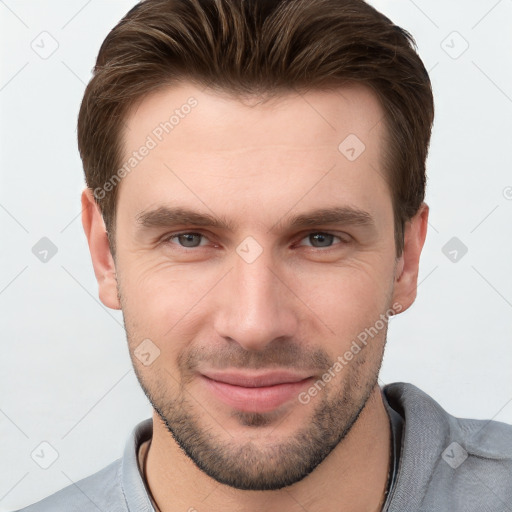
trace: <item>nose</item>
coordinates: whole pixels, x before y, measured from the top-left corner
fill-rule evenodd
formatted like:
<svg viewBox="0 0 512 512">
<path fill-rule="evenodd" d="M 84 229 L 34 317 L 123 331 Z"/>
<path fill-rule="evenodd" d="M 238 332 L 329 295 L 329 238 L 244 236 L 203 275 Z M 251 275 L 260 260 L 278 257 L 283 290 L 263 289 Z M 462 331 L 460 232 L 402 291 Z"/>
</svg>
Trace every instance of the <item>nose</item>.
<svg viewBox="0 0 512 512">
<path fill-rule="evenodd" d="M 224 280 L 218 309 L 216 313 L 215 329 L 218 335 L 236 342 L 248 351 L 262 351 L 269 343 L 280 338 L 286 339 L 295 336 L 298 325 L 298 307 L 289 283 L 290 275 L 286 280 L 286 275 L 273 260 L 272 256 L 265 249 L 256 260 L 249 263 L 237 254 L 234 254 L 233 262 L 234 266 Z"/>
</svg>

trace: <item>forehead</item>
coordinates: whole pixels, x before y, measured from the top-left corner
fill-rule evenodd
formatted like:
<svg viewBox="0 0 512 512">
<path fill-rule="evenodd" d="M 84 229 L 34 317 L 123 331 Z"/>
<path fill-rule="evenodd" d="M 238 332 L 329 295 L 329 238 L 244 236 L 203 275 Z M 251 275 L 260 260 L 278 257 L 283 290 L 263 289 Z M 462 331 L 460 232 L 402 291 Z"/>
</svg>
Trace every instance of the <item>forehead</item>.
<svg viewBox="0 0 512 512">
<path fill-rule="evenodd" d="M 378 206 L 379 199 L 389 205 L 390 196 L 382 167 L 384 112 L 375 94 L 368 87 L 351 85 L 327 91 L 289 92 L 264 101 L 257 97 L 238 99 L 231 96 L 185 83 L 158 91 L 144 98 L 135 105 L 125 119 L 123 175 L 118 196 L 118 211 L 122 203 L 128 207 L 133 215 L 151 206 L 180 201 L 182 206 L 222 210 L 228 216 L 230 203 L 234 212 L 246 211 L 254 217 L 264 203 L 271 209 L 280 204 L 281 213 L 299 201 L 304 208 L 316 206 L 315 197 L 333 205 Z M 267 224 L 272 224 L 272 219 L 266 218 Z"/>
<path fill-rule="evenodd" d="M 363 140 L 368 138 L 373 130 L 383 119 L 383 110 L 375 93 L 367 86 L 356 84 L 325 90 L 311 90 L 307 92 L 291 91 L 267 97 L 257 96 L 235 97 L 226 92 L 200 88 L 190 83 L 181 83 L 172 87 L 161 89 L 139 100 L 128 113 L 125 120 L 124 146 L 127 151 L 134 149 L 143 141 L 142 137 L 150 135 L 158 142 L 164 142 L 179 152 L 183 142 L 199 143 L 204 150 L 229 151 L 249 147 L 252 139 L 257 146 L 280 144 L 306 148 L 320 144 L 336 147 L 341 135 L 353 133 Z"/>
</svg>

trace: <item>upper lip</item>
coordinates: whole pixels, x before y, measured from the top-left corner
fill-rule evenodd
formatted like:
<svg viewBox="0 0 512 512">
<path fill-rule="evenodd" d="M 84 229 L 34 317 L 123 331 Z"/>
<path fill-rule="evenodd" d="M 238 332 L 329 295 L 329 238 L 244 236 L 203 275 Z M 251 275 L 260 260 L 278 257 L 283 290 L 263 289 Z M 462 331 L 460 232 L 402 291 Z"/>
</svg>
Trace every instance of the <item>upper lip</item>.
<svg viewBox="0 0 512 512">
<path fill-rule="evenodd" d="M 236 372 L 234 371 L 225 372 L 217 371 L 210 371 L 202 372 L 203 376 L 216 381 L 244 387 L 256 387 L 269 386 L 286 383 L 292 383 L 301 381 L 311 377 L 311 374 L 297 374 L 299 373 L 284 370 L 261 373 Z"/>
</svg>

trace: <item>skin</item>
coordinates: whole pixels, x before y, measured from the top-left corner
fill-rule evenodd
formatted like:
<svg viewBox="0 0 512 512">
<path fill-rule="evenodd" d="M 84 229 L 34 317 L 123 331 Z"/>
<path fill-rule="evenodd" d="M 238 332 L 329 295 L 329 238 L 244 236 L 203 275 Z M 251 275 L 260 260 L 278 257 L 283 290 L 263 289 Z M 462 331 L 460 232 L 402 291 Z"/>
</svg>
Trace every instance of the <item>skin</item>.
<svg viewBox="0 0 512 512">
<path fill-rule="evenodd" d="M 128 113 L 124 138 L 126 156 L 141 146 L 154 129 L 192 95 L 199 103 L 119 184 L 116 226 L 116 260 L 110 253 L 103 220 L 89 188 L 82 193 L 83 221 L 102 303 L 112 309 L 122 309 L 130 352 L 137 378 L 153 406 L 153 436 L 147 459 L 147 481 L 161 512 L 187 511 L 192 507 L 199 511 L 379 511 L 387 480 L 390 451 L 390 427 L 377 380 L 386 340 L 387 323 L 306 405 L 296 398 L 266 413 L 243 412 L 218 400 L 203 384 L 198 371 L 212 368 L 249 369 L 287 368 L 304 371 L 318 379 L 349 349 L 353 340 L 395 304 L 402 313 L 415 301 L 419 260 L 427 231 L 428 207 L 425 203 L 406 226 L 403 256 L 396 258 L 391 197 L 382 163 L 385 146 L 383 111 L 375 95 L 366 86 L 345 86 L 337 90 L 284 94 L 266 103 L 254 98 L 239 99 L 184 83 L 147 96 Z M 136 216 L 162 205 L 179 206 L 230 220 L 234 230 L 185 224 L 141 228 Z M 340 222 L 333 225 L 316 224 L 298 229 L 287 225 L 290 218 L 315 208 L 349 207 L 368 212 L 374 221 L 373 227 Z M 355 161 L 349 161 L 337 148 L 348 134 L 356 134 L 367 148 Z M 133 352 L 147 338 L 161 351 L 149 366 L 143 365 Z M 250 235 L 263 251 L 248 264 L 235 249 Z M 202 236 L 168 238 L 184 231 Z"/>
</svg>

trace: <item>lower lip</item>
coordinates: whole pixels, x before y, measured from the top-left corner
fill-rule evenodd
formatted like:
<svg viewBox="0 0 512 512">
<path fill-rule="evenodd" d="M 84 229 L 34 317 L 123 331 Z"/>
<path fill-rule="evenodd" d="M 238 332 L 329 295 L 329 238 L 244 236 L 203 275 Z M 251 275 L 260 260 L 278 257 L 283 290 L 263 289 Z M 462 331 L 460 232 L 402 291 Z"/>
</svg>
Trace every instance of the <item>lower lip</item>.
<svg viewBox="0 0 512 512">
<path fill-rule="evenodd" d="M 314 378 L 308 378 L 298 382 L 278 384 L 273 386 L 255 387 L 251 388 L 233 385 L 217 381 L 201 376 L 202 380 L 210 391 L 219 399 L 226 404 L 239 410 L 245 412 L 268 412 L 293 399 L 297 399 L 300 392 L 304 387 L 308 385 Z"/>
</svg>

